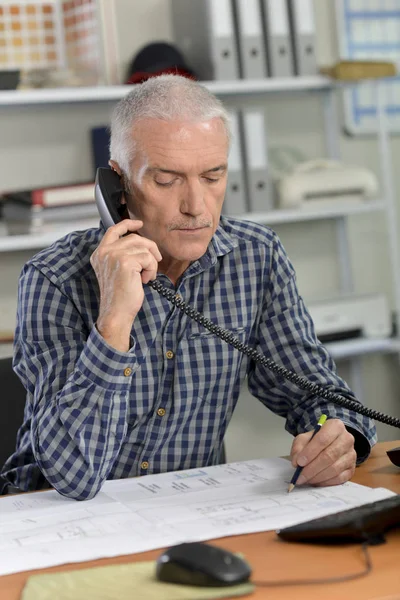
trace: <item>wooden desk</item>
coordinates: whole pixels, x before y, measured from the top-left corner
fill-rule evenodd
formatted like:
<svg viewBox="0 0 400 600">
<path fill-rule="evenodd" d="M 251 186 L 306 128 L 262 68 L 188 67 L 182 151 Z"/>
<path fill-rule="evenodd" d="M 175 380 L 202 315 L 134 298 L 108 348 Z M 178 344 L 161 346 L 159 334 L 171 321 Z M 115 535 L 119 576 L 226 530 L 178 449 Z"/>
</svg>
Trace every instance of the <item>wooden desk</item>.
<svg viewBox="0 0 400 600">
<path fill-rule="evenodd" d="M 260 581 L 325 577 L 334 577 L 357 572 L 363 570 L 364 564 L 360 546 L 354 545 L 340 547 L 320 546 L 287 543 L 279 540 L 274 532 L 266 532 L 216 540 L 214 543 L 236 552 L 243 552 L 253 567 L 253 578 Z M 374 569 L 370 575 L 351 582 L 320 585 L 284 586 L 257 588 L 254 594 L 248 597 L 257 600 L 265 599 L 272 600 L 292 598 L 296 600 L 333 600 L 400 600 L 400 531 L 388 533 L 386 544 L 369 548 Z M 368 461 L 356 470 L 353 482 L 374 487 L 386 487 L 400 494 L 400 469 L 391 464 L 386 455 L 386 450 L 400 445 L 399 441 L 380 443 L 374 448 Z M 145 553 L 50 568 L 41 572 L 62 571 L 112 564 L 155 559 L 161 551 L 157 550 Z M 19 600 L 22 589 L 29 576 L 40 571 L 31 571 L 0 577 L 0 600 Z"/>
</svg>

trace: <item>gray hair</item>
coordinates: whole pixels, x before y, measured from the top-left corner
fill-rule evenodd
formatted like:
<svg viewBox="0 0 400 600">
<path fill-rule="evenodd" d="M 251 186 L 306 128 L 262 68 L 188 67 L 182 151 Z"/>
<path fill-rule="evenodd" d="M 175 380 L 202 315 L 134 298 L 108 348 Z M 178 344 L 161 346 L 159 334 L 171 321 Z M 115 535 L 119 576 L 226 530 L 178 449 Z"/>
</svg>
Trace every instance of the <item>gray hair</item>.
<svg viewBox="0 0 400 600">
<path fill-rule="evenodd" d="M 208 89 L 199 83 L 185 77 L 174 75 L 163 75 L 151 78 L 141 84 L 137 85 L 117 104 L 112 113 L 111 119 L 110 158 L 116 161 L 125 174 L 129 174 L 130 166 L 135 150 L 135 142 L 132 138 L 132 127 L 135 121 L 149 118 L 160 119 L 166 121 L 177 119 L 193 122 L 204 122 L 216 118 L 220 118 L 225 128 L 229 145 L 231 141 L 231 123 L 229 114 L 219 99 L 214 96 Z"/>
</svg>

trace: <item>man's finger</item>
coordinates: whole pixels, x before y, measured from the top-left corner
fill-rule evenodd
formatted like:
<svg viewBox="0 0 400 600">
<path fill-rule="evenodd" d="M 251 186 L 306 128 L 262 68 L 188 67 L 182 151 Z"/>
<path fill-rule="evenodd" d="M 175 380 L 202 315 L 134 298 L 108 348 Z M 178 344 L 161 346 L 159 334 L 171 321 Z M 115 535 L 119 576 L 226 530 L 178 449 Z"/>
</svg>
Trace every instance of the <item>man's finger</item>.
<svg viewBox="0 0 400 600">
<path fill-rule="evenodd" d="M 106 243 L 110 243 L 114 242 L 127 233 L 137 231 L 143 226 L 143 222 L 139 220 L 127 219 L 123 219 L 123 220 L 107 229 L 106 233 L 104 235 L 103 239 Z"/>
<path fill-rule="evenodd" d="M 302 450 L 298 455 L 297 460 L 297 464 L 303 467 L 310 463 L 339 437 L 346 431 L 343 423 L 335 418 L 327 421 L 324 425 Z"/>
<path fill-rule="evenodd" d="M 107 252 L 110 246 L 116 250 L 127 251 L 127 249 L 133 246 L 139 245 L 148 249 L 151 251 L 157 261 L 162 261 L 162 256 L 155 242 L 138 234 L 139 235 L 125 235 L 129 233 L 133 234 L 138 233 L 139 229 L 143 226 L 143 222 L 139 220 L 125 219 L 123 221 L 109 228 L 105 234 L 101 243 L 98 249 L 98 253 L 100 257 L 103 252 Z"/>
<path fill-rule="evenodd" d="M 314 431 L 310 431 L 305 433 L 297 435 L 293 441 L 290 453 L 290 459 L 293 467 L 297 467 L 297 459 L 299 455 L 308 443 Z"/>
<path fill-rule="evenodd" d="M 349 469 L 339 473 L 341 474 L 330 479 L 320 483 L 315 484 L 315 486 L 320 487 L 339 485 L 341 485 L 345 483 L 351 479 L 354 473 L 354 469 Z"/>
<path fill-rule="evenodd" d="M 339 477 L 341 473 L 350 469 L 355 469 L 357 455 L 354 449 L 345 454 L 341 454 L 337 460 L 315 474 L 308 477 L 306 483 L 312 485 L 321 485 L 325 482 Z M 312 467 L 312 463 L 308 466 Z M 303 475 L 305 470 L 303 470 L 302 475 Z"/>
<path fill-rule="evenodd" d="M 141 248 L 145 248 L 149 250 L 153 255 L 157 261 L 162 261 L 162 256 L 155 242 L 149 239 L 137 234 L 133 231 L 132 235 L 128 235 L 120 238 L 112 243 L 113 250 L 128 253 L 133 249 L 137 247 Z"/>
<path fill-rule="evenodd" d="M 154 258 L 150 253 L 148 257 L 144 255 L 141 261 L 142 270 L 141 271 L 141 278 L 143 283 L 147 284 L 151 280 L 156 279 L 157 273 L 157 263 Z"/>
<path fill-rule="evenodd" d="M 299 485 L 303 483 L 311 483 L 314 478 L 322 472 L 336 463 L 343 455 L 347 453 L 348 448 L 343 448 L 339 437 L 335 441 L 326 448 L 313 460 L 304 467 L 298 481 Z M 334 473 L 331 473 L 327 478 L 333 477 Z"/>
</svg>

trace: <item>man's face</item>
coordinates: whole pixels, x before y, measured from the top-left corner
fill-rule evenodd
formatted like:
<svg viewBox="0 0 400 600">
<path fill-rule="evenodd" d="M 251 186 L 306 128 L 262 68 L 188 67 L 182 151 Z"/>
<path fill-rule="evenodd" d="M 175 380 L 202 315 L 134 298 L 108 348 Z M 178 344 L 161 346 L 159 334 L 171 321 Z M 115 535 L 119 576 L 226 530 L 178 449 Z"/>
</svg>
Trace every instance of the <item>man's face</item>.
<svg viewBox="0 0 400 600">
<path fill-rule="evenodd" d="M 144 224 L 138 233 L 156 242 L 163 257 L 160 271 L 180 275 L 190 263 L 203 255 L 218 225 L 226 188 L 227 172 L 228 140 L 222 120 L 216 118 L 203 123 L 167 122 L 156 119 L 146 119 L 135 124 L 136 153 L 132 162 L 129 185 L 131 194 L 126 200 L 130 217 L 142 220 Z"/>
</svg>

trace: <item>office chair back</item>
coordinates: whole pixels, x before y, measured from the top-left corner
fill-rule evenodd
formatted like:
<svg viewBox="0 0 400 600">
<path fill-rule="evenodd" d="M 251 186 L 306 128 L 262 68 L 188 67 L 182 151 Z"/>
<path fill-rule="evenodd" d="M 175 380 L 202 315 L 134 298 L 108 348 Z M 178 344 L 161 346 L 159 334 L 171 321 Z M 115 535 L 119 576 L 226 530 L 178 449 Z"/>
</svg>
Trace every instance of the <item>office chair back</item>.
<svg viewBox="0 0 400 600">
<path fill-rule="evenodd" d="M 0 361 L 0 471 L 8 457 L 15 451 L 17 431 L 23 422 L 23 416 L 26 396 L 26 392 L 22 384 L 12 368 L 12 358 L 2 358 Z"/>
</svg>

